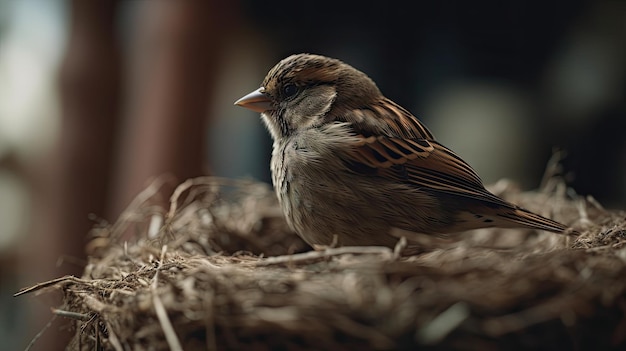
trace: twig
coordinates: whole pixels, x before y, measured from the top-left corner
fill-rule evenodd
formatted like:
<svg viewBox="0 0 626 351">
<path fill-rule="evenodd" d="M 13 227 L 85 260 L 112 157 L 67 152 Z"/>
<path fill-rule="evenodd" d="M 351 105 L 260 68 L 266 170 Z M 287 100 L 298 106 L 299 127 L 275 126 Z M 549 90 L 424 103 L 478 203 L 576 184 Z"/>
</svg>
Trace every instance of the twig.
<svg viewBox="0 0 626 351">
<path fill-rule="evenodd" d="M 176 213 L 178 205 L 178 199 L 182 193 L 191 187 L 194 183 L 194 179 L 188 179 L 176 187 L 176 188 L 170 197 L 170 207 L 167 216 L 168 219 L 174 218 L 174 214 Z"/>
<path fill-rule="evenodd" d="M 124 349 L 116 334 L 113 331 L 109 323 L 104 320 L 105 324 L 108 331 L 108 339 L 111 344 L 115 349 L 117 351 L 124 351 Z"/>
<path fill-rule="evenodd" d="M 34 345 L 37 340 L 42 336 L 44 332 L 50 328 L 52 324 L 55 320 L 57 316 L 53 315 L 51 319 L 49 321 L 42 329 L 42 330 L 37 333 L 30 342 L 25 349 L 25 351 L 29 351 Z"/>
<path fill-rule="evenodd" d="M 577 208 L 579 216 L 578 222 L 584 225 L 589 225 L 594 223 L 589 219 L 589 218 L 585 201 L 581 199 L 581 200 L 577 201 Z"/>
<path fill-rule="evenodd" d="M 380 246 L 366 246 L 360 247 L 344 246 L 346 247 L 331 248 L 321 251 L 311 251 L 298 254 L 269 257 L 255 262 L 255 266 L 267 266 L 288 263 L 298 262 L 348 254 L 374 254 L 387 255 L 392 258 L 393 254 L 391 248 Z"/>
<path fill-rule="evenodd" d="M 152 281 L 151 288 L 153 299 L 153 303 L 157 317 L 160 323 L 170 350 L 178 351 L 178 350 L 182 351 L 183 349 L 167 314 L 167 312 L 159 296 L 157 291 L 158 279 L 158 275 L 163 263 L 167 249 L 167 245 L 163 245 L 161 253 L 160 261 Z"/>
<path fill-rule="evenodd" d="M 398 259 L 401 255 L 403 251 L 407 246 L 407 241 L 406 237 L 402 236 L 395 246 L 393 252 L 394 259 Z"/>
<path fill-rule="evenodd" d="M 93 317 L 86 314 L 76 312 L 68 311 L 57 309 L 52 309 L 52 313 L 58 316 L 74 319 L 84 321 L 88 321 L 92 319 Z"/>
<path fill-rule="evenodd" d="M 587 195 L 586 198 L 586 200 L 590 203 L 597 209 L 603 211 L 605 210 L 603 206 L 591 195 Z"/>
<path fill-rule="evenodd" d="M 463 302 L 457 302 L 438 315 L 429 323 L 418 330 L 415 336 L 417 340 L 425 344 L 431 345 L 435 345 L 445 338 L 449 334 L 453 331 L 463 322 L 470 317 L 471 312 L 469 306 Z"/>
<path fill-rule="evenodd" d="M 149 223 L 148 232 L 147 234 L 148 238 L 152 239 L 157 237 L 162 227 L 163 221 L 163 215 L 159 213 L 156 213 L 151 216 Z"/>
<path fill-rule="evenodd" d="M 551 185 L 552 181 L 558 174 L 562 172 L 562 168 L 561 163 L 567 154 L 562 150 L 554 150 L 546 166 L 540 185 L 539 189 L 545 192 L 552 190 L 547 185 Z"/>
<path fill-rule="evenodd" d="M 212 186 L 220 184 L 226 184 L 233 183 L 233 180 L 229 181 L 224 178 L 215 177 L 211 176 L 202 176 L 200 177 L 192 178 L 188 179 L 179 185 L 174 191 L 170 197 L 170 207 L 167 215 L 167 219 L 170 220 L 173 218 L 178 208 L 178 204 L 180 196 L 187 190 L 191 188 L 192 186 L 201 184 L 202 185 L 210 185 Z"/>
<path fill-rule="evenodd" d="M 156 196 L 164 184 L 173 180 L 172 175 L 162 175 L 153 180 L 151 184 L 139 193 L 124 210 L 117 221 L 113 225 L 109 231 L 112 233 L 111 238 L 116 240 L 123 234 L 126 227 L 133 223 L 133 218 L 137 213 L 134 211 L 141 208 L 148 208 L 150 207 L 142 205 L 150 199 Z"/>
<path fill-rule="evenodd" d="M 44 288 L 49 287 L 62 282 L 69 281 L 76 283 L 88 283 L 84 280 L 80 279 L 70 275 L 62 277 L 56 278 L 45 282 L 39 283 L 33 286 L 23 289 L 19 291 L 12 296 L 16 297 L 25 294 L 33 292 Z"/>
</svg>

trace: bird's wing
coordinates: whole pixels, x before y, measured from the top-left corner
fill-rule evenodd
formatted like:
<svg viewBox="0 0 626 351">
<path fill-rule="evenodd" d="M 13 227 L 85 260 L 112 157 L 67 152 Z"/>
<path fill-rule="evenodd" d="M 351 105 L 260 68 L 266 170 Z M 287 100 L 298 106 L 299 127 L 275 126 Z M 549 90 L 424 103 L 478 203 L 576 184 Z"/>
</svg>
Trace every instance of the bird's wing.
<svg viewBox="0 0 626 351">
<path fill-rule="evenodd" d="M 432 191 L 485 201 L 491 204 L 511 207 L 511 205 L 492 194 L 485 189 L 478 175 L 469 165 L 449 149 L 435 141 L 418 138 L 410 139 L 382 136 L 367 136 L 356 134 L 359 142 L 350 154 L 346 160 L 353 171 L 371 175 L 379 175 L 424 190 Z"/>
<path fill-rule="evenodd" d="M 333 118 L 339 121 L 350 123 L 357 133 L 365 136 L 380 135 L 392 136 L 409 139 L 416 139 L 435 140 L 433 134 L 415 117 L 405 109 L 387 98 L 384 98 L 380 100 L 363 107 L 342 111 L 337 114 L 332 114 Z"/>
<path fill-rule="evenodd" d="M 341 120 L 351 122 L 351 126 L 358 142 L 346 158 L 346 162 L 354 172 L 382 176 L 421 189 L 484 201 L 486 205 L 512 206 L 485 189 L 479 176 L 471 167 L 451 150 L 437 142 L 431 132 L 412 114 L 392 101 L 386 98 L 365 108 L 351 110 L 343 114 Z M 370 113 L 369 119 L 364 117 Z"/>
<path fill-rule="evenodd" d="M 390 128 L 380 128 L 371 118 L 368 124 L 351 123 L 352 133 L 356 141 L 350 151 L 342 155 L 350 171 L 366 176 L 375 176 L 400 184 L 404 184 L 427 193 L 436 193 L 447 199 L 445 204 L 459 210 L 468 205 L 482 207 L 483 214 L 473 213 L 458 212 L 460 222 L 477 220 L 475 228 L 482 227 L 486 222 L 494 226 L 522 226 L 561 233 L 567 228 L 559 223 L 528 211 L 501 199 L 485 189 L 480 178 L 470 166 L 452 151 L 436 141 L 432 135 L 419 121 L 407 111 L 386 99 L 381 102 L 376 118 L 387 122 L 392 121 Z M 466 223 L 457 227 L 447 228 L 452 231 L 471 229 Z M 346 121 L 355 120 L 354 115 L 359 115 L 353 111 L 345 116 Z"/>
</svg>

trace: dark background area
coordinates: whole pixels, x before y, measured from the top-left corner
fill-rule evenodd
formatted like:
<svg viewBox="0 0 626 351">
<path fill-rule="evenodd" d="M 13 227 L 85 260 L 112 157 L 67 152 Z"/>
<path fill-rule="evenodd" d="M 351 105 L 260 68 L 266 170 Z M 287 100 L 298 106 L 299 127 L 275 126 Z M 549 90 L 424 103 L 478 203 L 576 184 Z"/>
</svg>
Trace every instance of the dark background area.
<svg viewBox="0 0 626 351">
<path fill-rule="evenodd" d="M 232 177 L 251 177 L 269 182 L 270 139 L 255 113 L 231 105 L 236 99 L 258 87 L 268 69 L 291 53 L 310 52 L 338 58 L 371 75 L 385 95 L 415 113 L 443 143 L 453 149 L 474 166 L 487 184 L 509 177 L 528 190 L 538 186 L 546 163 L 555 148 L 566 151 L 563 169 L 570 186 L 580 194 L 592 195 L 608 208 L 626 207 L 626 4 L 622 1 L 442 1 L 434 2 L 314 1 L 82 1 L 13 0 L 0 3 L 0 132 L 0 311 L 0 339 L 15 341 L 8 348 L 23 348 L 49 320 L 51 301 L 30 297 L 13 298 L 11 294 L 21 287 L 67 274 L 80 275 L 85 262 L 84 252 L 88 230 L 97 222 L 113 220 L 153 178 L 168 174 L 162 197 L 164 206 L 172 188 L 189 177 L 210 174 Z M 33 349 L 52 349 L 51 344 L 63 345 L 64 324 L 56 320 Z"/>
</svg>

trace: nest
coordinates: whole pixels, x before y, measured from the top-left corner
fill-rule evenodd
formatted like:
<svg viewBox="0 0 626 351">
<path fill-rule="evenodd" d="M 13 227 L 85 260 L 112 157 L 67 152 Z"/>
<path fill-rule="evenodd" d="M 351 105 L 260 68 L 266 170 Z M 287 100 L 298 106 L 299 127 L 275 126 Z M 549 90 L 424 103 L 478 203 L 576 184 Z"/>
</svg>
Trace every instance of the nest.
<svg viewBox="0 0 626 351">
<path fill-rule="evenodd" d="M 419 254 L 403 255 L 404 239 L 393 250 L 385 247 L 344 247 L 313 251 L 286 226 L 270 186 L 249 181 L 236 181 L 205 177 L 186 181 L 173 193 L 169 210 L 155 205 L 158 183 L 146 189 L 114 224 L 103 224 L 93 229 L 87 251 L 90 259 L 82 277 L 63 277 L 28 288 L 19 293 L 62 291 L 64 304 L 52 311 L 72 323 L 76 331 L 68 350 L 292 350 L 457 349 L 461 350 L 572 349 L 621 349 L 626 346 L 626 213 L 606 210 L 592 199 L 575 195 L 557 180 L 551 180 L 538 192 L 521 192 L 508 182 L 499 182 L 491 190 L 513 202 L 576 227 L 582 233 L 576 237 L 526 230 L 485 229 L 466 233 L 458 240 L 435 243 Z"/>
</svg>

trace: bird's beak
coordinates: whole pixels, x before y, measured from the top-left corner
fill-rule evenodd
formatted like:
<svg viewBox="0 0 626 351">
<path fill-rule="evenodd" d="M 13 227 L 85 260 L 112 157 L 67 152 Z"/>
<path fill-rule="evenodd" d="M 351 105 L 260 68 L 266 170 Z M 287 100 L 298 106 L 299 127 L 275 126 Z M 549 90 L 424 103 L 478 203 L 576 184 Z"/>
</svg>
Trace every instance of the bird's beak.
<svg viewBox="0 0 626 351">
<path fill-rule="evenodd" d="M 238 100 L 233 104 L 241 106 L 260 113 L 273 109 L 273 107 L 270 99 L 264 92 L 264 88 L 262 87 L 244 96 Z"/>
</svg>

